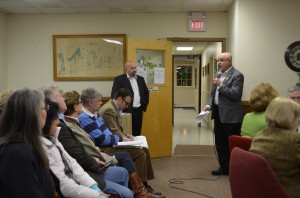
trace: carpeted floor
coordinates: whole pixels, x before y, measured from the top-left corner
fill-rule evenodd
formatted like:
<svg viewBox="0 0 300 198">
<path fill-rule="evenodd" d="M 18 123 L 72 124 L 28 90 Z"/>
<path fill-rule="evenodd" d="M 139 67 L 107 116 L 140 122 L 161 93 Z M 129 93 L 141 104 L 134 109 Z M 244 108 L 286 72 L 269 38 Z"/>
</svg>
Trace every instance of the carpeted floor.
<svg viewBox="0 0 300 198">
<path fill-rule="evenodd" d="M 213 146 L 185 145 L 181 145 L 176 147 L 173 155 L 175 156 L 151 159 L 155 175 L 155 179 L 148 182 L 156 191 L 160 191 L 168 198 L 199 198 L 203 197 L 222 198 L 231 198 L 230 186 L 228 176 L 215 177 L 210 174 L 211 170 L 214 170 L 218 168 L 218 164 L 214 152 Z M 185 189 L 183 190 L 177 189 L 169 187 L 170 183 L 169 184 L 170 179 L 184 179 L 182 184 L 171 184 L 175 187 Z M 191 156 L 191 153 L 196 155 Z M 187 192 L 192 191 L 194 192 Z"/>
<path fill-rule="evenodd" d="M 181 155 L 188 156 L 210 156 L 215 155 L 215 151 L 214 146 L 208 145 L 176 145 L 173 156 L 177 156 Z"/>
</svg>

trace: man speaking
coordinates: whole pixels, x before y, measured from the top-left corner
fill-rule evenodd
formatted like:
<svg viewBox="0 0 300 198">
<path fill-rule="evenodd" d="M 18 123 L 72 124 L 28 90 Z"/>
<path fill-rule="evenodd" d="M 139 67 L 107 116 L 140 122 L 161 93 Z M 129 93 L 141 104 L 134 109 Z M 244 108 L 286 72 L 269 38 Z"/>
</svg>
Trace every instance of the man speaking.
<svg viewBox="0 0 300 198">
<path fill-rule="evenodd" d="M 243 90 L 244 75 L 232 66 L 232 57 L 230 53 L 223 53 L 218 56 L 218 66 L 221 72 L 216 72 L 214 80 L 214 85 L 212 89 L 211 94 L 209 98 L 208 103 L 203 110 L 205 111 L 212 110 L 212 119 L 214 119 L 214 124 L 215 142 L 220 168 L 211 172 L 212 175 L 229 175 L 229 165 L 230 155 L 228 141 L 228 137 L 231 135 L 240 135 L 240 132 L 243 119 L 243 111 L 241 103 L 241 99 Z"/>
</svg>

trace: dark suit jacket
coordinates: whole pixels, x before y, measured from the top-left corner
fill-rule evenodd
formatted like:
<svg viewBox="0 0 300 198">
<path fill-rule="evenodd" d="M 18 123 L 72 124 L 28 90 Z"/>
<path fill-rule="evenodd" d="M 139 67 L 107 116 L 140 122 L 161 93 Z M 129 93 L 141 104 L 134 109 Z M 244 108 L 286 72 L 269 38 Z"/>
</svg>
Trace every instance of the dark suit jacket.
<svg viewBox="0 0 300 198">
<path fill-rule="evenodd" d="M 241 104 L 241 100 L 243 89 L 244 78 L 243 74 L 233 67 L 232 67 L 227 76 L 222 83 L 222 85 L 219 89 L 219 103 L 218 107 L 220 119 L 222 123 L 242 123 L 244 114 L 243 113 L 242 105 Z M 213 109 L 215 107 L 214 102 L 214 98 L 217 87 L 213 86 L 210 97 L 208 101 L 208 106 L 209 104 L 212 109 L 212 120 L 215 117 Z M 215 74 L 216 78 L 217 74 Z"/>
<path fill-rule="evenodd" d="M 146 111 L 148 103 L 149 103 L 149 91 L 145 82 L 144 78 L 142 76 L 138 76 L 137 74 L 137 82 L 139 89 L 141 105 L 143 111 Z M 115 77 L 113 85 L 111 94 L 111 98 L 114 98 L 114 96 L 117 90 L 118 90 L 121 88 L 128 88 L 132 93 L 133 95 L 133 90 L 129 80 L 127 77 L 127 74 L 123 74 L 116 77 Z M 132 112 L 132 109 L 133 101 L 132 99 L 130 106 L 129 104 L 129 108 L 124 110 L 124 112 Z"/>
</svg>

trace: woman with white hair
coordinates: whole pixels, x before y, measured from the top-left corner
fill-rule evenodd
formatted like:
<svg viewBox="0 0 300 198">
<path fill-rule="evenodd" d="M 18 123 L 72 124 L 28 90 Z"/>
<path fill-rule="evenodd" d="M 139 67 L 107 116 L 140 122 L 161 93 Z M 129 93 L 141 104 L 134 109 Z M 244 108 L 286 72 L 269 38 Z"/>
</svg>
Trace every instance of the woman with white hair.
<svg viewBox="0 0 300 198">
<path fill-rule="evenodd" d="M 288 98 L 277 97 L 268 106 L 265 113 L 265 117 L 268 127 L 257 133 L 252 142 L 250 150 L 252 152 L 263 156 L 270 164 L 278 177 L 280 182 L 289 194 L 295 197 L 300 197 L 300 134 L 295 131 L 299 124 L 300 110 L 300 105 Z"/>
</svg>

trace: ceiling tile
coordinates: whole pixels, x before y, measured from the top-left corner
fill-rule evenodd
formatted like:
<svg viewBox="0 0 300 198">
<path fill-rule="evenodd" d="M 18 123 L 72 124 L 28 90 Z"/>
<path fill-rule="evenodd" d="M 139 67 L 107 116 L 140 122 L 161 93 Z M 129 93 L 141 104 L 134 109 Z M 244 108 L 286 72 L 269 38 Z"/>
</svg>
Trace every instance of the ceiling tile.
<svg viewBox="0 0 300 198">
<path fill-rule="evenodd" d="M 107 10 L 107 6 L 105 2 L 103 1 L 105 0 L 65 0 L 63 1 L 71 7 L 76 8 L 80 7 L 85 8 L 97 8 L 101 7 L 102 8 L 106 8 Z"/>
<path fill-rule="evenodd" d="M 31 13 L 35 14 L 38 13 L 89 13 L 114 12 L 160 12 L 181 12 L 204 11 L 227 11 L 230 7 L 234 0 L 0 0 L 0 10 L 4 13 Z M 43 8 L 41 9 L 32 9 L 34 8 Z M 24 8 L 32 8 L 30 9 L 22 9 Z"/>
</svg>

